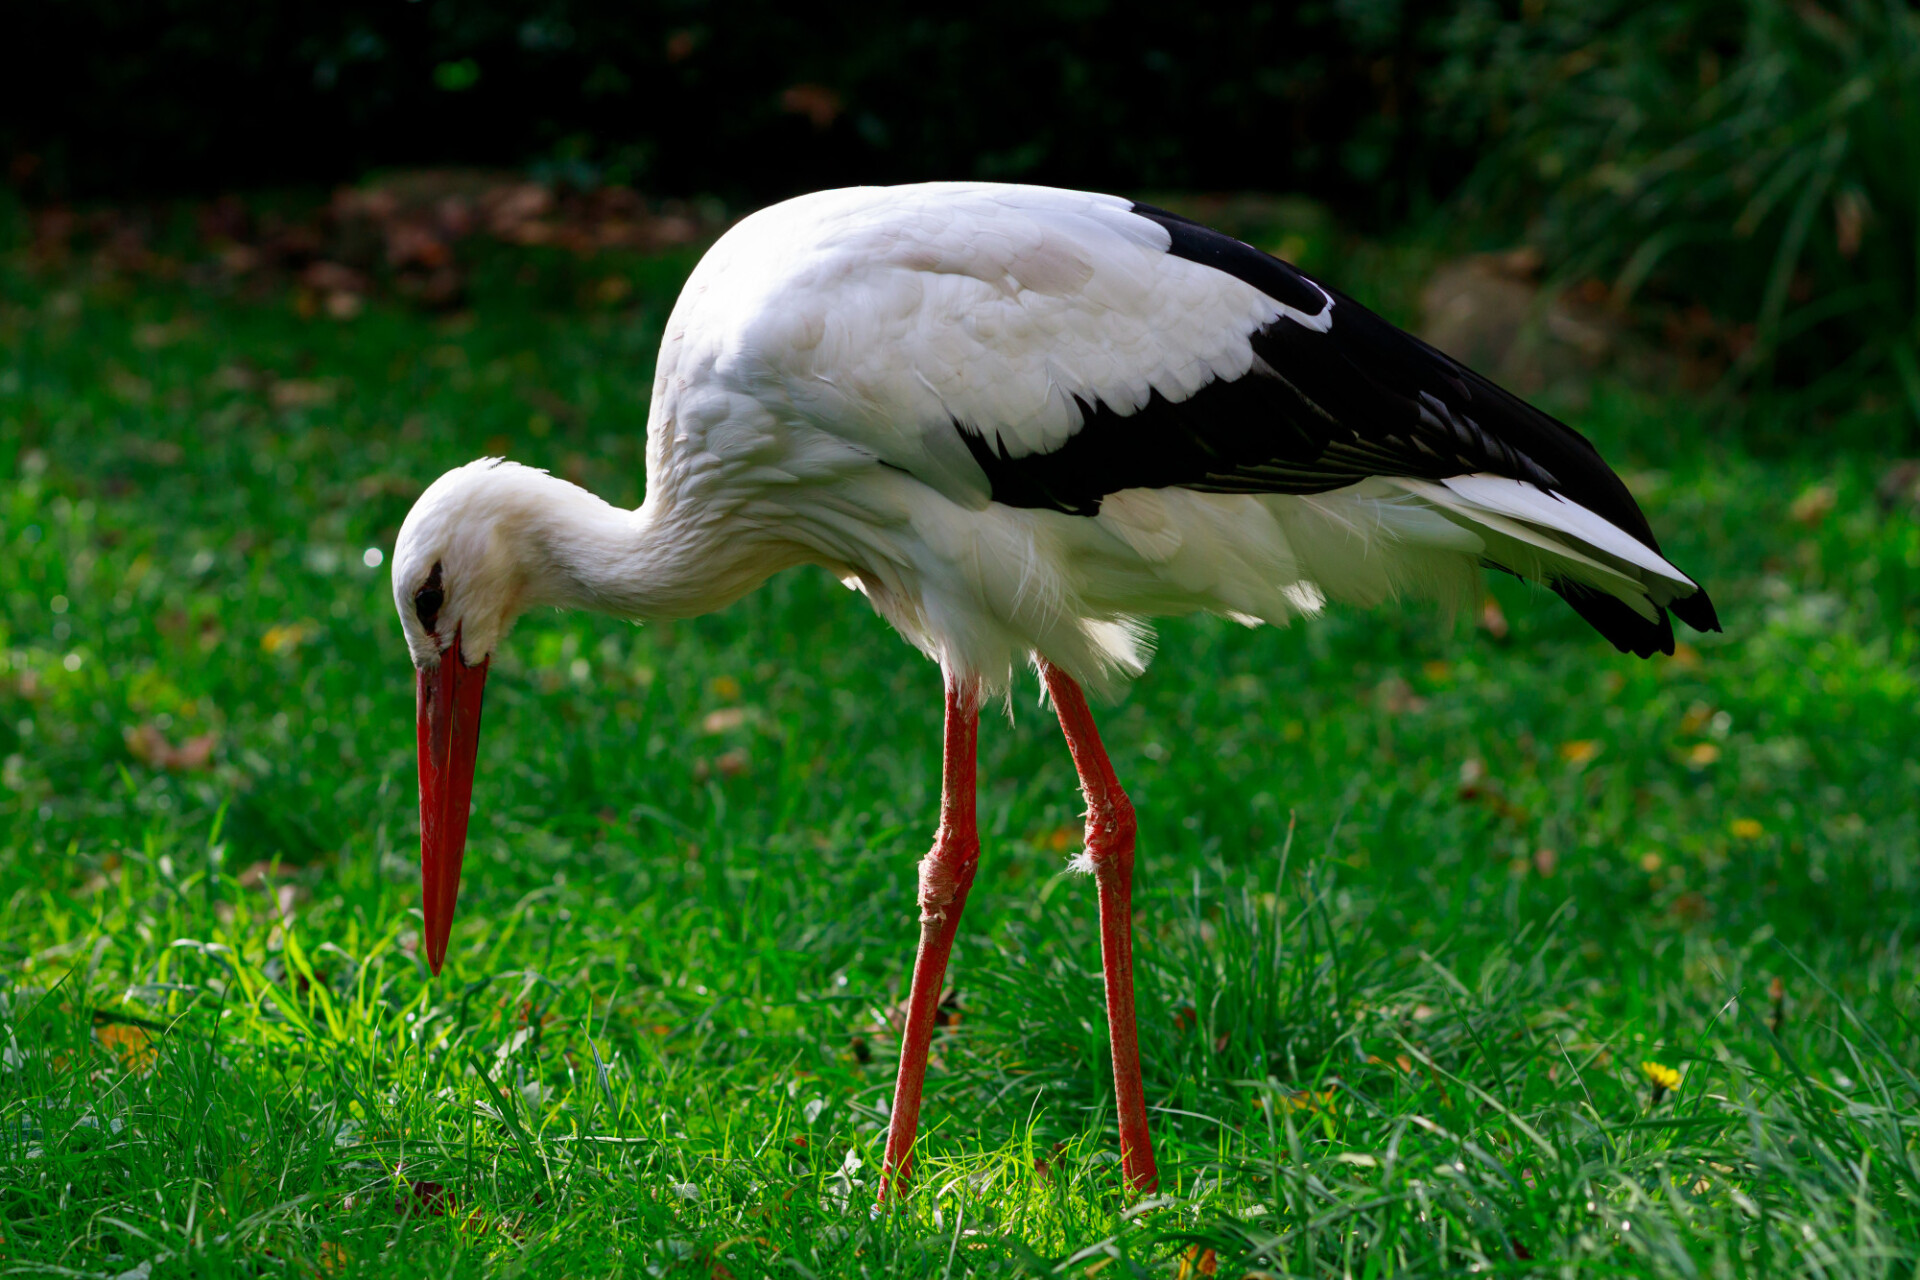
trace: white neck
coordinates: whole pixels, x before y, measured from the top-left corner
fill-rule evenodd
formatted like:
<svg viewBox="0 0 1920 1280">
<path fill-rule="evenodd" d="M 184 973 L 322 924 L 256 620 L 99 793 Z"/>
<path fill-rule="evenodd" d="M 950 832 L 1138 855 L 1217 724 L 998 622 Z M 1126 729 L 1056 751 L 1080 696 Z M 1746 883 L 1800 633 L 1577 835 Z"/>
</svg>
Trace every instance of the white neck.
<svg viewBox="0 0 1920 1280">
<path fill-rule="evenodd" d="M 651 497 L 639 510 L 623 510 L 570 483 L 540 473 L 528 472 L 532 491 L 520 535 L 528 603 L 586 608 L 636 620 L 692 617 L 722 608 L 802 558 L 797 550 L 742 529 L 723 512 Z"/>
</svg>

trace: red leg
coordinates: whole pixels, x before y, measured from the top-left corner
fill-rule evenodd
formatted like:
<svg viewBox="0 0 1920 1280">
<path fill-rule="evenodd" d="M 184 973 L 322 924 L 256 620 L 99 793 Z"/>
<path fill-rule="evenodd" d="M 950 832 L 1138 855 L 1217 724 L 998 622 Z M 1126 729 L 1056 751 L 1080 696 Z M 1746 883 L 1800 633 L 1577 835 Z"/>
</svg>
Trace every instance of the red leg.
<svg viewBox="0 0 1920 1280">
<path fill-rule="evenodd" d="M 911 1160 L 929 1048 L 944 976 L 958 923 L 977 867 L 979 845 L 975 812 L 977 741 L 980 695 L 977 683 L 947 685 L 941 817 L 933 848 L 919 865 L 920 942 L 909 997 L 881 1183 L 881 1198 L 906 1185 L 911 1176 Z"/>
<path fill-rule="evenodd" d="M 1131 1190 L 1146 1193 L 1157 1189 L 1158 1177 L 1146 1116 L 1136 1028 L 1131 941 L 1131 888 L 1136 826 L 1133 807 L 1114 773 L 1081 688 L 1064 672 L 1043 660 L 1041 672 L 1065 734 L 1087 803 L 1085 856 L 1091 864 L 1098 892 L 1111 1053 L 1120 1131 L 1123 1174 Z"/>
</svg>

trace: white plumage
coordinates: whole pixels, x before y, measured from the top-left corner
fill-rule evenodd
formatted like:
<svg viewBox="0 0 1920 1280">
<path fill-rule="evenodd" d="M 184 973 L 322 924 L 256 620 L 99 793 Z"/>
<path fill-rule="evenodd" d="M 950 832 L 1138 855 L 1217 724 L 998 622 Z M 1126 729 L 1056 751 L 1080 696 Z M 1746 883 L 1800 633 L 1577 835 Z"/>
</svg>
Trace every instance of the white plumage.
<svg viewBox="0 0 1920 1280">
<path fill-rule="evenodd" d="M 484 664 L 520 612 L 537 605 L 587 607 L 638 619 L 694 615 L 724 606 L 781 569 L 812 562 L 837 573 L 945 670 L 949 692 L 948 800 L 962 786 L 971 833 L 971 729 L 979 701 L 1035 661 L 1060 709 L 1089 798 L 1089 866 L 1132 866 L 1131 814 L 1095 736 L 1077 685 L 1106 691 L 1145 668 L 1154 616 L 1207 610 L 1250 622 L 1284 623 L 1334 600 L 1366 606 L 1411 593 L 1458 604 L 1471 598 L 1483 563 L 1548 583 L 1619 647 L 1645 654 L 1674 645 L 1667 609 L 1700 628 L 1717 626 L 1704 592 L 1664 558 L 1627 490 L 1584 439 L 1284 263 L 1173 215 L 1118 198 L 1032 187 L 966 183 L 819 192 L 748 216 L 715 244 L 689 278 L 662 340 L 648 426 L 646 502 L 629 513 L 539 470 L 485 459 L 442 475 L 408 515 L 392 559 L 395 599 L 421 681 L 423 820 L 430 954 L 437 969 L 456 886 Z M 934 992 L 971 870 L 944 828 L 923 880 L 923 953 Z M 1152 1181 L 1136 1064 L 1130 1087 L 1115 1039 L 1130 1179 Z M 1115 1032 L 1133 1019 L 1126 933 L 1103 924 Z M 889 1149 L 889 1167 L 903 1170 L 919 1098 L 917 1075 Z M 1129 871 L 1101 888 L 1124 916 Z M 905 1090 L 917 1033 L 911 1021 L 901 1073 Z"/>
<path fill-rule="evenodd" d="M 1247 376 L 1258 360 L 1250 338 L 1283 317 L 1316 334 L 1332 326 L 1340 305 L 1323 289 L 1318 313 L 1290 307 L 1228 273 L 1168 253 L 1168 232 L 1118 198 L 1030 187 L 936 184 L 816 193 L 747 217 L 713 247 L 689 279 L 663 340 L 648 430 L 648 499 L 621 532 L 583 491 L 510 464 L 478 463 L 442 477 L 407 524 L 413 534 L 429 514 L 512 508 L 530 537 L 491 539 L 498 555 L 572 544 L 580 562 L 521 567 L 522 603 L 595 604 L 638 616 L 706 611 L 724 604 L 772 572 L 805 561 L 832 568 L 945 669 L 1001 688 L 1029 654 L 1044 654 L 1080 681 L 1103 690 L 1144 668 L 1150 616 L 1208 610 L 1276 624 L 1316 610 L 1328 599 L 1370 606 L 1402 593 L 1464 601 L 1490 545 L 1516 573 L 1569 578 L 1621 599 L 1644 617 L 1695 585 L 1653 550 L 1596 514 L 1514 477 L 1469 473 L 1442 481 L 1387 475 L 1321 493 L 1223 493 L 1138 485 L 1106 495 L 1096 516 L 1001 504 L 956 424 L 969 424 L 1012 461 L 1058 448 L 1084 426 L 1089 402 L 1124 416 Z M 430 538 L 403 536 L 393 578 L 402 603 L 425 573 Z M 499 611 L 466 640 L 488 652 L 511 620 Z"/>
</svg>

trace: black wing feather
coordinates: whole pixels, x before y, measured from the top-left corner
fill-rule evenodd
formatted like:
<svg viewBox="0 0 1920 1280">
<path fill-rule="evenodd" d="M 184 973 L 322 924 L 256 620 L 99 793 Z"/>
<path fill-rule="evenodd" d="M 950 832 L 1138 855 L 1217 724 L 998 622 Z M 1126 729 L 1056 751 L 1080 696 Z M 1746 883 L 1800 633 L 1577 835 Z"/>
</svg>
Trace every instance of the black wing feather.
<svg viewBox="0 0 1920 1280">
<path fill-rule="evenodd" d="M 1137 203 L 1132 210 L 1168 230 L 1171 254 L 1232 274 L 1297 312 L 1314 317 L 1332 305 L 1332 323 L 1325 333 L 1283 316 L 1250 338 L 1257 362 L 1247 376 L 1212 382 L 1181 402 L 1152 391 L 1146 406 L 1128 413 L 1079 398 L 1083 427 L 1052 451 L 1011 456 L 977 424 L 956 424 L 999 503 L 1096 515 L 1105 496 L 1126 488 L 1184 487 L 1228 493 L 1319 493 L 1378 475 L 1436 480 L 1481 471 L 1529 481 L 1582 505 L 1658 552 L 1657 540 L 1630 492 L 1585 437 L 1283 261 L 1175 214 Z M 1617 600 L 1571 583 L 1551 583 L 1587 621 L 1625 652 L 1672 652 L 1673 635 L 1664 611 L 1651 623 Z M 1671 605 L 1676 615 L 1698 630 L 1718 630 L 1717 617 L 1704 591 Z"/>
</svg>

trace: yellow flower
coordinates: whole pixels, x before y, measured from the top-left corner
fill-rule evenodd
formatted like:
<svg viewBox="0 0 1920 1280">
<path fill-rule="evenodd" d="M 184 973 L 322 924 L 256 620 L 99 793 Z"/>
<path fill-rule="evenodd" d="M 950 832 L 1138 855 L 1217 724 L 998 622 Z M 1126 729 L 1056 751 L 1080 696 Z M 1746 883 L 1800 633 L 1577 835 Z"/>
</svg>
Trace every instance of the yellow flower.
<svg viewBox="0 0 1920 1280">
<path fill-rule="evenodd" d="M 1759 821 L 1749 818 L 1739 818 L 1732 821 L 1729 825 L 1730 833 L 1737 838 L 1744 840 L 1751 840 L 1759 838 L 1764 832 L 1764 828 Z"/>
<path fill-rule="evenodd" d="M 1662 1091 L 1677 1090 L 1681 1083 L 1681 1075 L 1677 1070 L 1654 1061 L 1642 1061 L 1641 1068 L 1643 1073 L 1655 1087 L 1656 1094 Z"/>
</svg>

